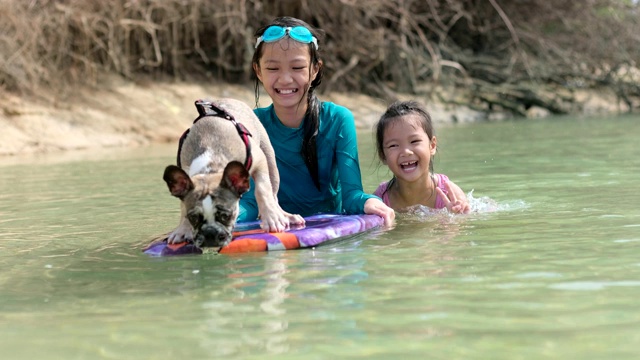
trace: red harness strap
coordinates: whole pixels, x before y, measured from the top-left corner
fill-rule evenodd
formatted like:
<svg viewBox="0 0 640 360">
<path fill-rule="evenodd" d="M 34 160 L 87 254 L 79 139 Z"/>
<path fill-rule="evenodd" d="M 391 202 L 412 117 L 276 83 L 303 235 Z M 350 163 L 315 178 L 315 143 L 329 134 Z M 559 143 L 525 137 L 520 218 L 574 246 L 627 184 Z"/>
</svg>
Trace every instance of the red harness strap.
<svg viewBox="0 0 640 360">
<path fill-rule="evenodd" d="M 245 126 L 235 120 L 233 116 L 223 109 L 214 105 L 211 102 L 203 100 L 196 100 L 195 105 L 198 111 L 199 115 L 193 122 L 193 125 L 202 118 L 207 116 L 211 116 L 223 118 L 232 122 L 236 128 L 246 147 L 246 156 L 244 165 L 248 172 L 252 164 L 251 145 L 249 140 L 249 136 L 252 136 Z M 190 129 L 187 129 L 180 138 L 177 154 L 177 166 L 182 168 L 180 159 L 182 146 L 184 141 L 189 133 Z"/>
</svg>

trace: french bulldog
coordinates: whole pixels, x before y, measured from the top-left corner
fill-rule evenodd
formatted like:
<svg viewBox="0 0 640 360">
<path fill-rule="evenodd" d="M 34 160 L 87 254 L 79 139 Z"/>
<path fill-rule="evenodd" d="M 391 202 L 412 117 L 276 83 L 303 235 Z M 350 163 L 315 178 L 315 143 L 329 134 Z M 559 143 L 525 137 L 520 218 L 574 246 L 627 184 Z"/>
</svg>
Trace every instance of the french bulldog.
<svg viewBox="0 0 640 360">
<path fill-rule="evenodd" d="M 181 200 L 181 219 L 178 227 L 168 235 L 167 242 L 171 244 L 187 241 L 192 242 L 198 247 L 223 247 L 232 240 L 232 232 L 238 216 L 240 196 L 250 188 L 249 176 L 253 178 L 255 186 L 255 193 L 262 229 L 271 232 L 280 232 L 285 230 L 292 224 L 304 224 L 304 220 L 300 215 L 287 213 L 278 205 L 277 194 L 280 181 L 273 148 L 266 131 L 250 107 L 242 101 L 231 99 L 221 99 L 209 101 L 196 100 L 196 106 L 201 114 L 181 139 L 178 151 L 178 166 L 170 165 L 166 167 L 163 177 L 171 194 Z"/>
</svg>

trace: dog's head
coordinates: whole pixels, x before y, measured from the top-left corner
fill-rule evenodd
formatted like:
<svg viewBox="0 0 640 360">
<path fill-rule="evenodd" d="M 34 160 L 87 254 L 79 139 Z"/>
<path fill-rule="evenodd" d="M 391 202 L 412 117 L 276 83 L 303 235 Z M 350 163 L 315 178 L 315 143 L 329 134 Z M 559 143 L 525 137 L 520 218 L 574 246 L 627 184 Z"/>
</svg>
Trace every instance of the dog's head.
<svg viewBox="0 0 640 360">
<path fill-rule="evenodd" d="M 249 189 L 249 174 L 243 164 L 233 160 L 226 166 L 222 175 L 216 174 L 200 174 L 190 177 L 182 168 L 172 165 L 168 166 L 165 170 L 163 177 L 172 195 L 180 199 L 186 211 L 186 216 L 194 231 L 194 244 L 199 247 L 221 247 L 227 245 L 232 240 L 232 231 L 237 219 L 239 209 L 238 204 L 241 195 Z"/>
</svg>

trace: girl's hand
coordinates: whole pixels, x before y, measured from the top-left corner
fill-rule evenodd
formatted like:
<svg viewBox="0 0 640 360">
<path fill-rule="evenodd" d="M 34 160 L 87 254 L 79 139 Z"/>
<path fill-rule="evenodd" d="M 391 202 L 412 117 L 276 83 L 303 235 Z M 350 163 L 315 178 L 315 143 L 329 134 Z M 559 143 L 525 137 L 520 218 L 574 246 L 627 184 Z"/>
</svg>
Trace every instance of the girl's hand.
<svg viewBox="0 0 640 360">
<path fill-rule="evenodd" d="M 470 210 L 469 204 L 465 194 L 457 185 L 450 181 L 445 184 L 447 191 L 446 195 L 439 187 L 435 187 L 438 194 L 444 201 L 445 205 L 449 212 L 456 213 L 468 213 Z"/>
<path fill-rule="evenodd" d="M 386 205 L 380 200 L 376 198 L 371 198 L 365 201 L 364 210 L 365 214 L 374 214 L 379 216 L 383 218 L 385 226 L 391 226 L 393 223 L 395 218 L 395 214 L 394 210 Z"/>
</svg>

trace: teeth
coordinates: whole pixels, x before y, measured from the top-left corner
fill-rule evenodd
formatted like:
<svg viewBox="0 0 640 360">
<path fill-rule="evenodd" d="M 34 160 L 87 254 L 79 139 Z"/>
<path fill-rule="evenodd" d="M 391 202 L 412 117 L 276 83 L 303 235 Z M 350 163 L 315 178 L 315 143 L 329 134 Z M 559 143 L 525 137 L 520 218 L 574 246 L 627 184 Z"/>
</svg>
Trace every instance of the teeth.
<svg viewBox="0 0 640 360">
<path fill-rule="evenodd" d="M 283 90 L 281 89 L 276 91 L 278 91 L 278 93 L 283 94 L 285 95 L 290 94 L 297 92 L 297 89 L 289 89 Z"/>
<path fill-rule="evenodd" d="M 406 162 L 399 164 L 402 166 L 409 166 L 414 165 L 418 162 L 416 161 L 412 161 L 410 162 Z"/>
</svg>

